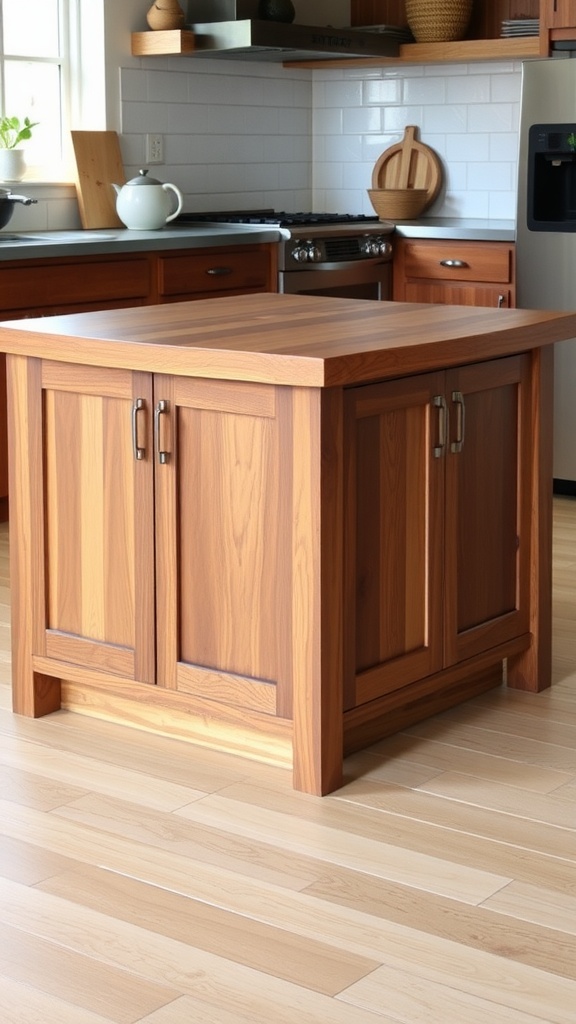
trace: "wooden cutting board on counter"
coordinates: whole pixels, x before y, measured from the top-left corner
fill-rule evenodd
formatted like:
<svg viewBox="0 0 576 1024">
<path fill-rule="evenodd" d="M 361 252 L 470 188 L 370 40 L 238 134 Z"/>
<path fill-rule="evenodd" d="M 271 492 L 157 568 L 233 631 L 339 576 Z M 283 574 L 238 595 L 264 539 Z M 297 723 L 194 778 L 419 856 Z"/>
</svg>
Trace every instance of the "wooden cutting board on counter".
<svg viewBox="0 0 576 1024">
<path fill-rule="evenodd" d="M 88 229 L 125 227 L 116 212 L 116 194 L 111 183 L 122 185 L 126 179 L 118 136 L 115 131 L 72 131 L 71 133 L 77 168 L 77 180 L 76 184 L 81 222 L 83 227 Z"/>
<path fill-rule="evenodd" d="M 372 189 L 426 189 L 428 193 L 426 206 L 430 205 L 439 193 L 442 183 L 442 168 L 439 158 L 433 149 L 417 140 L 416 136 L 418 130 L 416 126 L 406 126 L 403 141 L 385 150 L 374 166 L 372 177 Z"/>
</svg>

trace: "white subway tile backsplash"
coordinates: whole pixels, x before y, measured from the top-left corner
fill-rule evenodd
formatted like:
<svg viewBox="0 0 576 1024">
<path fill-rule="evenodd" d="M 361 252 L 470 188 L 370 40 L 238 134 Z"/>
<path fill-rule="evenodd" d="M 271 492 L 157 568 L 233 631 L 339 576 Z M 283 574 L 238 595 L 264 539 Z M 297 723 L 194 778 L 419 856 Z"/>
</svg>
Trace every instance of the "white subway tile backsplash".
<svg viewBox="0 0 576 1024">
<path fill-rule="evenodd" d="M 447 65 L 406 65 L 383 68 L 287 69 L 276 65 L 205 61 L 185 65 L 169 58 L 121 70 L 122 124 L 121 146 L 128 173 L 135 173 L 145 157 L 144 136 L 149 132 L 163 133 L 166 163 L 154 171 L 160 179 L 176 181 L 184 191 L 188 208 L 204 209 L 261 206 L 325 209 L 373 213 L 366 193 L 374 164 L 384 150 L 402 139 L 406 125 L 417 125 L 420 139 L 438 152 L 445 174 L 445 185 L 430 214 L 514 219 L 521 65 L 515 62 Z"/>
</svg>

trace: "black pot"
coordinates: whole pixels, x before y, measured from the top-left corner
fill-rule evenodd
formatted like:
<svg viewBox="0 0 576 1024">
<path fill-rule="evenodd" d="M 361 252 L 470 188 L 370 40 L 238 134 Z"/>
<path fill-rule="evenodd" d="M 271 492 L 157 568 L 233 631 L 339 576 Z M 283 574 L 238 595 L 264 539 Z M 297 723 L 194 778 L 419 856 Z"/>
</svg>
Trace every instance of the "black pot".
<svg viewBox="0 0 576 1024">
<path fill-rule="evenodd" d="M 10 189 L 0 188 L 0 229 L 4 227 L 11 219 L 15 203 L 21 203 L 27 206 L 38 201 L 24 196 L 11 194 Z"/>
</svg>

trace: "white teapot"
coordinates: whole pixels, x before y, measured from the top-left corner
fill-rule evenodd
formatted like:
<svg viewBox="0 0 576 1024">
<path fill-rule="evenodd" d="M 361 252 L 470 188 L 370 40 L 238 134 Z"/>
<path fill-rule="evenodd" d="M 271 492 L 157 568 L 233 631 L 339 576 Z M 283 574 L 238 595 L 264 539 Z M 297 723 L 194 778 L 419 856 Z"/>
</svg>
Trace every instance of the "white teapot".
<svg viewBox="0 0 576 1024">
<path fill-rule="evenodd" d="M 177 217 L 183 207 L 183 196 L 179 189 L 173 184 L 161 182 L 148 176 L 148 170 L 144 169 L 135 177 L 122 186 L 115 184 L 111 185 L 117 193 L 116 208 L 118 215 L 127 228 L 138 230 L 157 230 Z M 169 193 L 174 193 L 177 201 L 176 210 Z"/>
</svg>

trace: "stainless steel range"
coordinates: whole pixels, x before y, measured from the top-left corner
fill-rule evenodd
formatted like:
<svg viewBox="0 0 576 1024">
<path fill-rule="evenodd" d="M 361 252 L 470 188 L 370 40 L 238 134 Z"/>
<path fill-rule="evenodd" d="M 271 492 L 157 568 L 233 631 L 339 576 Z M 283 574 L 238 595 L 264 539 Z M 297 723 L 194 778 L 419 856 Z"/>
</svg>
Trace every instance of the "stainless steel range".
<svg viewBox="0 0 576 1024">
<path fill-rule="evenodd" d="M 278 290 L 283 293 L 316 295 L 377 300 L 387 300 L 392 298 L 392 266 L 394 225 L 366 215 L 289 213 L 265 210 L 257 211 L 225 212 L 199 215 L 185 214 L 178 219 L 227 223 L 264 224 L 283 228 L 289 237 L 279 243 L 278 268 Z"/>
</svg>

